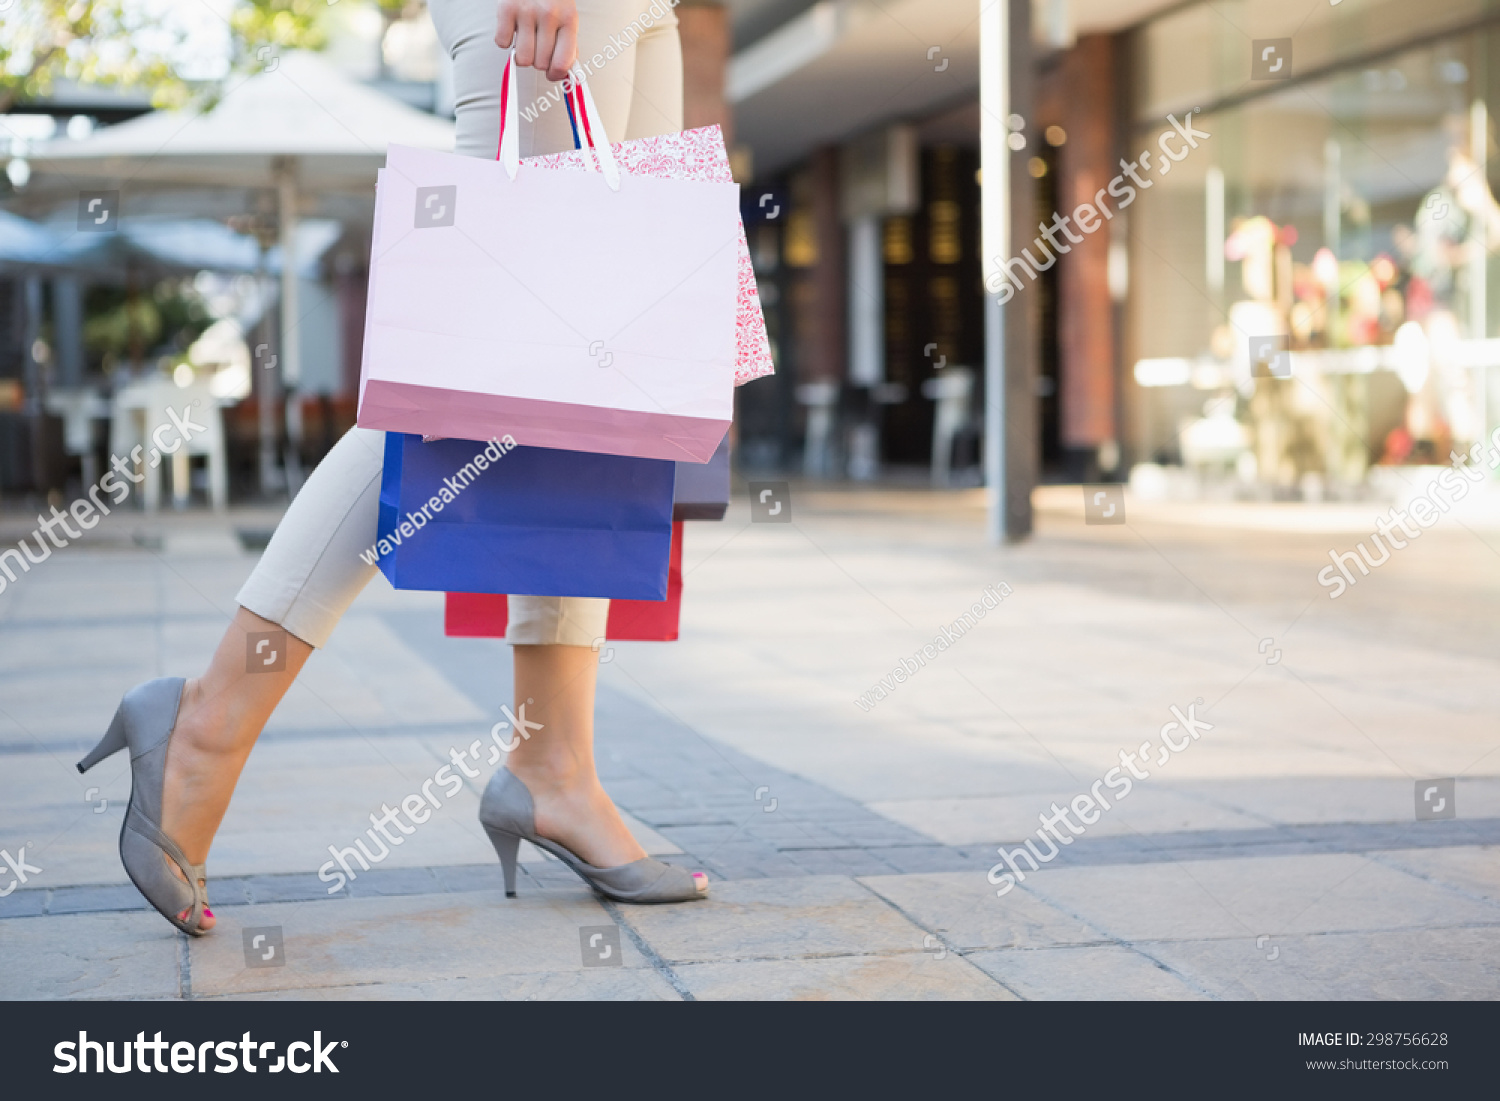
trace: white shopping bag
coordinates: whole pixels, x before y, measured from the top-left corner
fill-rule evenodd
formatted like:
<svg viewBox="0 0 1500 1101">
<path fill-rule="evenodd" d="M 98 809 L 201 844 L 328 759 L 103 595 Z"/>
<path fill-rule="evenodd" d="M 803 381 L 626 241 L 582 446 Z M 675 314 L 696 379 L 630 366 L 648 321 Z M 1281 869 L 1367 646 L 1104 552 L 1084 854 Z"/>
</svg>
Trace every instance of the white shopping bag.
<svg viewBox="0 0 1500 1101">
<path fill-rule="evenodd" d="M 570 93 L 602 172 L 557 172 L 518 164 L 514 73 L 508 64 L 500 161 L 492 161 L 393 145 L 378 181 L 358 424 L 368 428 L 481 440 L 508 434 L 526 445 L 706 463 L 731 422 L 735 373 L 739 226 L 737 185 L 619 173 L 583 82 Z"/>
</svg>

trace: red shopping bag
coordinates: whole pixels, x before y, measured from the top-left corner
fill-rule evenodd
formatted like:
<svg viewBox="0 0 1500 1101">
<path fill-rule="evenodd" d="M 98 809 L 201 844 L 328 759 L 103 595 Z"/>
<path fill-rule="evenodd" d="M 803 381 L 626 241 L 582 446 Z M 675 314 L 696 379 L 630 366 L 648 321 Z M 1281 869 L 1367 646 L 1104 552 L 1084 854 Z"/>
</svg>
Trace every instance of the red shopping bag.
<svg viewBox="0 0 1500 1101">
<path fill-rule="evenodd" d="M 675 641 L 678 637 L 683 582 L 682 565 L 683 523 L 679 521 L 673 524 L 668 580 L 668 595 L 664 601 L 611 600 L 606 630 L 606 639 L 614 641 Z M 447 593 L 445 609 L 445 635 L 452 637 L 503 637 L 508 623 L 508 598 L 504 595 L 461 593 Z"/>
</svg>

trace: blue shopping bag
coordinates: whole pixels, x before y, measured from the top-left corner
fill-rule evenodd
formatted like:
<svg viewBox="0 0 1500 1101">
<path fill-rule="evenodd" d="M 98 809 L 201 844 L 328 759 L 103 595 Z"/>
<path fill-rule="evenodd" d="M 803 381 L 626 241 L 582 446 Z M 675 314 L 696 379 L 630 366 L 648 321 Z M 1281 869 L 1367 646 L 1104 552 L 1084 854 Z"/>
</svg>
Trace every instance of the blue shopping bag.
<svg viewBox="0 0 1500 1101">
<path fill-rule="evenodd" d="M 510 436 L 484 443 L 453 438 L 424 443 L 420 436 L 387 432 L 379 510 L 378 538 L 374 551 L 384 576 L 398 589 L 657 600 L 667 599 L 675 472 L 673 461 L 518 446 Z"/>
</svg>

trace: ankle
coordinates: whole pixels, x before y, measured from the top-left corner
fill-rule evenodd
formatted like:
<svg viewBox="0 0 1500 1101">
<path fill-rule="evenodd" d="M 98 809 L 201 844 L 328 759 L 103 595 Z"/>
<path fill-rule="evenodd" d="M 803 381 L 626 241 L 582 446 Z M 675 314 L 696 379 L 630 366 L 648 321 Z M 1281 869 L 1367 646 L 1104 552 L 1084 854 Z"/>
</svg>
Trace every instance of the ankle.
<svg viewBox="0 0 1500 1101">
<path fill-rule="evenodd" d="M 597 784 L 597 778 L 592 767 L 592 762 L 580 761 L 575 758 L 550 756 L 517 759 L 514 755 L 507 763 L 507 768 L 530 787 L 556 791 L 567 791 Z"/>
<path fill-rule="evenodd" d="M 226 706 L 222 695 L 210 695 L 204 690 L 201 680 L 189 680 L 184 689 L 173 734 L 173 747 L 200 757 L 221 759 L 243 756 L 247 753 L 246 742 L 253 743 L 256 731 L 251 731 L 247 740 L 243 719 Z"/>
</svg>

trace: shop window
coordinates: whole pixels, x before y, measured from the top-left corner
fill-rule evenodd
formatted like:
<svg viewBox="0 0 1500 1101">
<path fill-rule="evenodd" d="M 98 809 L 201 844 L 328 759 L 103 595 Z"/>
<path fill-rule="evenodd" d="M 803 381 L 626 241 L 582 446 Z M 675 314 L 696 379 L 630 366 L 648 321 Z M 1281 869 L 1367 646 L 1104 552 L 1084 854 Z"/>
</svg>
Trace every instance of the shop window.
<svg viewBox="0 0 1500 1101">
<path fill-rule="evenodd" d="M 1375 464 L 1442 462 L 1500 425 L 1500 368 L 1486 359 L 1483 342 L 1500 334 L 1500 204 L 1495 195 L 1495 111 L 1500 99 L 1500 31 L 1492 26 L 1366 61 L 1310 81 L 1262 91 L 1236 105 L 1195 119 L 1209 134 L 1131 207 L 1132 264 L 1127 359 L 1147 393 L 1137 453 L 1193 460 L 1180 444 L 1213 436 L 1201 424 L 1233 410 L 1245 430 L 1242 456 L 1223 449 L 1202 460 L 1236 470 L 1240 479 L 1304 491 L 1363 484 Z M 1150 54 L 1151 81 L 1199 64 L 1174 52 Z M 1284 342 L 1288 357 L 1263 370 L 1252 349 L 1272 338 Z M 1136 131 L 1130 148 L 1155 148 L 1158 118 Z M 1467 6 L 1434 0 L 1430 25 Z"/>
</svg>

